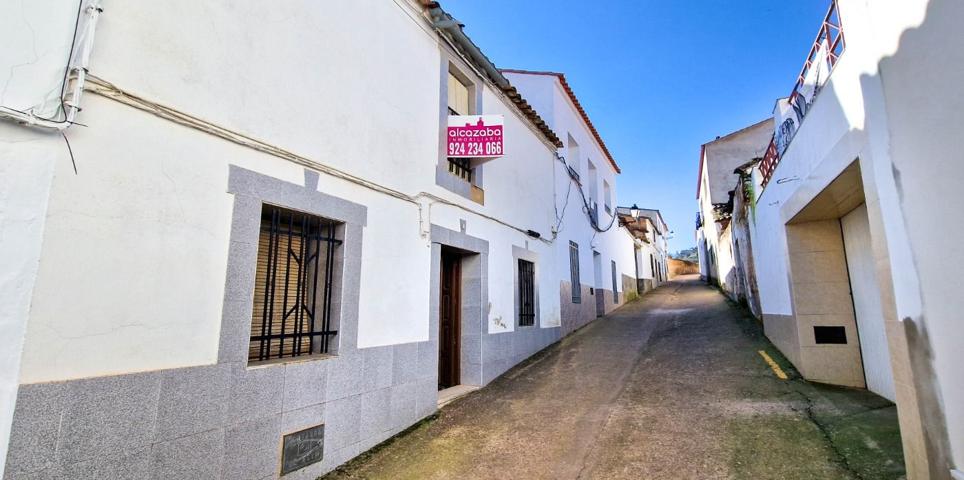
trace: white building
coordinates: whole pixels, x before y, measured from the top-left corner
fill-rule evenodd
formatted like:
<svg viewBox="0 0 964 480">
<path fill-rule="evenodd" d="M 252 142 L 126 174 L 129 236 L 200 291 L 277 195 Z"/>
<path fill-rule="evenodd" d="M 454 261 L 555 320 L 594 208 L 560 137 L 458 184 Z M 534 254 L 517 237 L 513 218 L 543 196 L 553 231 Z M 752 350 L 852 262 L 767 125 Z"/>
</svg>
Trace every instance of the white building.
<svg viewBox="0 0 964 480">
<path fill-rule="evenodd" d="M 866 388 L 896 402 L 909 479 L 964 478 L 964 374 L 964 324 L 959 320 L 964 303 L 953 275 L 964 267 L 964 251 L 961 247 L 960 184 L 964 177 L 964 138 L 960 134 L 964 101 L 958 90 L 964 81 L 964 33 L 958 22 L 964 15 L 964 3 L 946 0 L 892 2 L 834 1 L 791 96 L 778 102 L 774 112 L 776 133 L 759 167 L 754 169 L 755 221 L 751 223 L 753 251 L 766 334 L 806 378 L 821 382 Z"/>
<path fill-rule="evenodd" d="M 565 143 L 554 169 L 556 200 L 555 208 L 561 220 L 556 232 L 555 253 L 558 265 L 571 265 L 568 272 L 559 271 L 560 296 L 566 332 L 576 329 L 596 317 L 609 312 L 631 298 L 626 292 L 636 292 L 637 280 L 634 236 L 619 222 L 617 212 L 616 178 L 620 169 L 562 73 L 519 70 L 502 70 Z M 573 323 L 567 325 L 565 319 L 572 319 Z M 578 282 L 579 288 L 572 287 Z"/>
<path fill-rule="evenodd" d="M 12 72 L 0 101 L 2 116 L 35 126 L 0 121 L 0 460 L 4 478 L 114 476 L 181 478 L 315 478 L 436 411 L 440 388 L 485 385 L 512 366 L 627 299 L 627 285 L 637 285 L 633 239 L 618 223 L 602 233 L 614 214 L 616 165 L 585 116 L 571 92 L 548 103 L 533 90 L 535 111 L 435 2 L 286 2 L 281 4 L 105 1 L 93 35 L 99 2 L 85 0 L 78 9 L 55 0 L 0 0 L 0 71 Z M 506 154 L 498 159 L 457 160 L 446 157 L 446 125 L 450 114 L 503 116 Z M 301 447 L 310 452 L 295 463 L 287 452 Z M 558 159 L 559 147 L 580 180 Z M 69 61 L 68 86 L 60 85 Z"/>
<path fill-rule="evenodd" d="M 668 240 L 672 238 L 673 233 L 665 222 L 659 210 L 642 208 L 638 215 L 639 219 L 645 222 L 646 233 L 641 239 L 641 244 L 637 254 L 638 258 L 640 277 L 644 282 L 641 292 L 646 292 L 668 280 L 668 261 L 669 257 L 668 248 Z"/>
<path fill-rule="evenodd" d="M 710 283 L 721 287 L 724 291 L 731 292 L 736 282 L 736 272 L 729 225 L 730 221 L 729 211 L 732 207 L 731 193 L 737 185 L 739 177 L 735 170 L 756 158 L 762 157 L 773 134 L 773 121 L 768 119 L 716 139 L 701 146 L 697 193 L 698 213 L 696 237 L 701 277 Z"/>
</svg>

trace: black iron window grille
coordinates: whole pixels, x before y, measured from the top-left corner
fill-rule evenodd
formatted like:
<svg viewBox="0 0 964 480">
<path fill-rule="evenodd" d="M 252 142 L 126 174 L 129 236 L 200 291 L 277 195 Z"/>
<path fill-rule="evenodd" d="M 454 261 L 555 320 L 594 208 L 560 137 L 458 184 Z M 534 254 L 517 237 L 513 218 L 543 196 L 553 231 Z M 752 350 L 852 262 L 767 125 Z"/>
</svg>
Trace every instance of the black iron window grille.
<svg viewBox="0 0 964 480">
<path fill-rule="evenodd" d="M 572 303 L 581 303 L 581 288 L 579 268 L 579 246 L 574 242 L 570 241 L 570 259 L 571 283 Z"/>
<path fill-rule="evenodd" d="M 518 260 L 519 292 L 519 326 L 533 326 L 535 323 L 535 292 L 534 263 L 520 259 Z"/>
<path fill-rule="evenodd" d="M 342 242 L 336 238 L 336 223 L 327 219 L 266 204 L 262 211 L 249 349 L 249 363 L 316 354 L 328 353 L 337 331 L 332 330 L 331 308 L 334 278 L 335 252 Z"/>
<path fill-rule="evenodd" d="M 612 278 L 612 283 L 614 299 L 614 303 L 619 303 L 619 294 L 617 286 L 617 270 L 616 263 L 613 259 L 611 262 Z"/>
<path fill-rule="evenodd" d="M 466 158 L 448 158 L 448 169 L 450 173 L 463 180 L 470 183 L 472 182 L 473 170 L 470 163 L 470 159 Z"/>
</svg>

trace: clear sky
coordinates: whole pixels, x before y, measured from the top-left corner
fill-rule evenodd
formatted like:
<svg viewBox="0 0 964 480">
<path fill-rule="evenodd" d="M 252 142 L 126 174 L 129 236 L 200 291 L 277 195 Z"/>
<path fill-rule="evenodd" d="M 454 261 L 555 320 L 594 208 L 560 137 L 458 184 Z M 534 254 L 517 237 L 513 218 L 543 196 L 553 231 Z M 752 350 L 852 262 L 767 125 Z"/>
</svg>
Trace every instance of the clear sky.
<svg viewBox="0 0 964 480">
<path fill-rule="evenodd" d="M 618 205 L 660 209 L 676 236 L 670 243 L 671 252 L 694 246 L 697 172 L 701 144 L 769 117 L 775 99 L 789 94 L 831 0 L 614 0 L 598 2 L 579 0 L 441 0 L 442 7 L 465 25 L 466 32 L 498 67 L 563 72 L 624 173 L 617 180 Z"/>
</svg>

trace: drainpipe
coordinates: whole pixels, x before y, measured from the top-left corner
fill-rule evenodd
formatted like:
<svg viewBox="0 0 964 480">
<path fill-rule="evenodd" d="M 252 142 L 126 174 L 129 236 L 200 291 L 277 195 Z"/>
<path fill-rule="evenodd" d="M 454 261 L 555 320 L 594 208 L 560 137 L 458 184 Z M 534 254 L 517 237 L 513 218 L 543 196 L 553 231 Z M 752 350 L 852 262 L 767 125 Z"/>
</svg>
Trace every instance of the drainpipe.
<svg viewBox="0 0 964 480">
<path fill-rule="evenodd" d="M 64 116 L 64 120 L 55 120 L 39 117 L 31 111 L 26 112 L 6 107 L 0 106 L 0 118 L 8 118 L 25 125 L 60 131 L 64 130 L 72 125 L 77 114 L 81 110 L 80 101 L 88 71 L 89 58 L 93 43 L 95 26 L 98 18 L 103 10 L 100 5 L 100 0 L 88 0 L 80 12 L 77 21 L 77 29 L 74 34 L 73 43 L 74 47 L 69 56 L 61 100 Z"/>
</svg>

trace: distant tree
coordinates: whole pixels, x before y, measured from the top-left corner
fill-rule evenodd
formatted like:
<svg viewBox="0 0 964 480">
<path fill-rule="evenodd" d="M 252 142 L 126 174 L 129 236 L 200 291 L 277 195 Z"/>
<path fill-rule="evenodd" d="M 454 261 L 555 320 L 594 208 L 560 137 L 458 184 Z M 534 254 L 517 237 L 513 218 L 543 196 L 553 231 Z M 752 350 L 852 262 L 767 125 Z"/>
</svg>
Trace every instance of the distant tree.
<svg viewBox="0 0 964 480">
<path fill-rule="evenodd" d="M 692 262 L 698 262 L 698 255 L 696 247 L 692 247 L 692 248 L 680 250 L 674 254 L 670 254 L 671 257 L 676 259 L 681 260 Z"/>
</svg>

